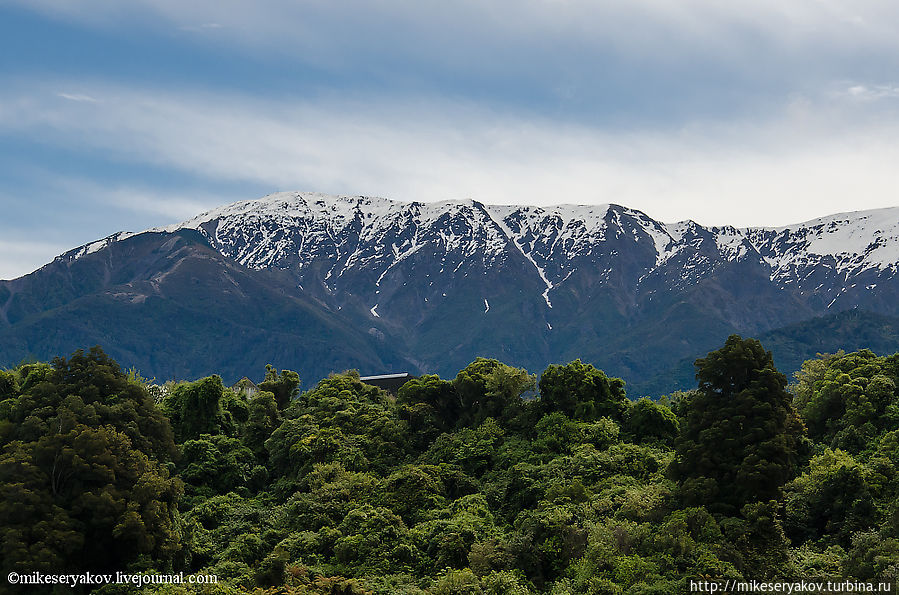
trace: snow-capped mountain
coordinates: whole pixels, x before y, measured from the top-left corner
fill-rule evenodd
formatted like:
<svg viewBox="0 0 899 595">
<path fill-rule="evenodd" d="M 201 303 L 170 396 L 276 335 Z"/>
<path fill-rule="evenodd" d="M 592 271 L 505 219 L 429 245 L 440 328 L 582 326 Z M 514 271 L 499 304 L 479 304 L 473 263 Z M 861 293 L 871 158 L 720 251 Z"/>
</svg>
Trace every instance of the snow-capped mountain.
<svg viewBox="0 0 899 595">
<path fill-rule="evenodd" d="M 376 303 L 385 277 L 415 255 L 426 256 L 439 275 L 503 267 L 511 258 L 524 258 L 541 288 L 541 298 L 552 309 L 552 298 L 580 268 L 591 269 L 599 285 L 611 283 L 622 260 L 631 261 L 635 278 L 629 279 L 633 293 L 639 293 L 654 276 L 663 276 L 679 290 L 698 283 L 728 262 L 750 261 L 764 268 L 773 287 L 794 292 L 828 308 L 856 305 L 859 292 L 875 290 L 878 282 L 893 278 L 899 266 L 899 208 L 840 214 L 780 228 L 703 227 L 691 221 L 667 224 L 656 221 L 642 212 L 615 205 L 524 207 L 484 205 L 475 201 L 447 201 L 435 203 L 402 203 L 381 198 L 336 196 L 308 193 L 278 193 L 259 200 L 241 202 L 216 209 L 165 230 L 197 229 L 223 254 L 252 269 L 276 268 L 293 271 L 301 282 L 317 282 L 331 292 L 351 291 Z M 625 245 L 629 254 L 620 253 Z"/>
<path fill-rule="evenodd" d="M 283 313 L 282 324 L 290 325 L 290 311 L 308 318 L 310 310 L 291 310 L 290 300 L 299 300 L 321 311 L 323 342 L 336 324 L 368 346 L 364 361 L 403 362 L 414 371 L 453 374 L 477 356 L 490 356 L 539 372 L 547 364 L 581 357 L 638 386 L 655 376 L 664 390 L 666 369 L 718 346 L 732 332 L 754 335 L 855 308 L 889 317 L 899 315 L 899 208 L 841 214 L 780 228 L 705 227 L 694 222 L 662 223 L 639 211 L 616 205 L 494 206 L 470 200 L 425 203 L 307 193 L 280 193 L 220 207 L 185 222 L 139 234 L 120 233 L 68 252 L 33 275 L 0 286 L 0 321 L 14 327 L 27 313 L 47 315 L 33 289 L 38 276 L 73 275 L 74 268 L 102 267 L 104 272 L 90 291 L 129 296 L 139 304 L 160 296 L 180 305 L 201 299 L 186 288 L 190 274 L 175 283 L 171 267 L 194 270 L 197 278 L 222 280 L 217 286 L 203 282 L 211 303 L 228 303 L 239 294 L 242 306 L 220 313 L 240 320 L 248 309 L 275 309 Z M 127 263 L 127 247 L 150 236 L 157 246 L 152 264 Z M 177 257 L 173 237 L 190 244 L 190 267 Z M 795 349 L 810 356 L 829 347 L 812 345 Z M 266 286 L 264 301 L 255 296 L 254 284 Z M 302 370 L 305 361 L 282 363 Z M 100 343 L 108 344 L 115 334 L 107 332 Z M 277 329 L 258 329 L 260 338 Z"/>
</svg>

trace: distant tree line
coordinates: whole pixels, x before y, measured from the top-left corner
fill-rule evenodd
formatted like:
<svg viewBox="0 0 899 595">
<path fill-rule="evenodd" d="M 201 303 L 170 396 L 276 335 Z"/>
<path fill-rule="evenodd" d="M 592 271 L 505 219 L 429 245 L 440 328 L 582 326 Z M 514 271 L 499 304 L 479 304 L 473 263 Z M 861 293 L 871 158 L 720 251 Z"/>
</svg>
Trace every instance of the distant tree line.
<svg viewBox="0 0 899 595">
<path fill-rule="evenodd" d="M 255 394 L 225 387 L 218 376 L 160 387 L 122 368 L 97 347 L 46 363 L 28 363 L 0 373 L 0 555 L 4 572 L 207 572 L 220 577 L 215 587 L 162 586 L 145 589 L 153 593 L 366 594 L 617 594 L 688 593 L 690 579 L 852 580 L 887 582 L 896 590 L 899 573 L 899 354 L 883 357 L 866 350 L 828 355 L 806 362 L 791 386 L 758 341 L 731 335 L 723 347 L 696 361 L 697 389 L 652 399 L 628 400 L 623 382 L 580 360 L 547 368 L 539 378 L 493 359 L 478 358 L 450 381 L 431 374 L 407 382 L 395 396 L 361 382 L 356 372 L 334 374 L 301 393 L 298 373 L 267 368 Z M 126 593 L 111 584 L 96 593 Z"/>
</svg>

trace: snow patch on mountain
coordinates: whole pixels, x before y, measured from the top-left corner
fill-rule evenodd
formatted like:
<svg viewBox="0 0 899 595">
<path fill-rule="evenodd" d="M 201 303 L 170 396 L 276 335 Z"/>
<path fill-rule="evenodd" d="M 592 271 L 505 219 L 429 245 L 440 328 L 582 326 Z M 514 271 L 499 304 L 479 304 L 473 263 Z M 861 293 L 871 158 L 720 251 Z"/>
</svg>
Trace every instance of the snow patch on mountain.
<svg viewBox="0 0 899 595">
<path fill-rule="evenodd" d="M 746 256 L 748 252 L 754 248 L 747 240 L 745 232 L 731 226 L 725 226 L 723 227 L 713 227 L 711 230 L 715 236 L 715 241 L 719 251 L 723 255 L 729 260 L 738 260 Z"/>
<path fill-rule="evenodd" d="M 134 232 L 120 231 L 104 238 L 81 246 L 67 252 L 55 258 L 55 260 L 60 261 L 71 262 L 83 257 L 97 252 L 114 242 L 123 240 L 136 235 Z"/>
<path fill-rule="evenodd" d="M 772 269 L 772 279 L 786 279 L 795 276 L 797 270 L 817 265 L 832 267 L 837 274 L 852 275 L 870 269 L 895 272 L 899 263 L 899 208 L 894 207 L 858 212 L 836 214 L 811 220 L 799 225 L 748 230 L 747 234 L 760 251 Z"/>
</svg>

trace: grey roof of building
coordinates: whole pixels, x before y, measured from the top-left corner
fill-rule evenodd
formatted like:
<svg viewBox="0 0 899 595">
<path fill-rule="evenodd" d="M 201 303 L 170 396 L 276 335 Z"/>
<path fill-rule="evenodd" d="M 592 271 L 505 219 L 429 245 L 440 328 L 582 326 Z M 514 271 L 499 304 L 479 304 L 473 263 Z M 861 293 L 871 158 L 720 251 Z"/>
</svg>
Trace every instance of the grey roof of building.
<svg viewBox="0 0 899 595">
<path fill-rule="evenodd" d="M 390 379 L 408 377 L 410 376 L 410 373 L 402 373 L 388 374 L 360 377 L 360 381 L 373 380 Z"/>
</svg>

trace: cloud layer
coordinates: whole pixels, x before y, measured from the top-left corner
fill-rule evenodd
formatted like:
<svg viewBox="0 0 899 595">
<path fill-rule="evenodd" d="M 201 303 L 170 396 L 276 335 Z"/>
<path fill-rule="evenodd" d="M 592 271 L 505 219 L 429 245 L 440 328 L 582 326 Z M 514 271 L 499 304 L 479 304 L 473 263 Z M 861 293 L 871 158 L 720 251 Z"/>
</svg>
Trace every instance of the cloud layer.
<svg viewBox="0 0 899 595">
<path fill-rule="evenodd" d="M 311 102 L 274 101 L 234 94 L 176 93 L 96 85 L 79 94 L 92 101 L 70 101 L 67 94 L 34 87 L 4 96 L 0 124 L 6 131 L 58 146 L 79 148 L 212 181 L 255 183 L 275 189 L 314 189 L 339 193 L 377 194 L 404 200 L 434 200 L 469 197 L 492 203 L 614 202 L 640 208 L 664 220 L 692 218 L 701 222 L 744 225 L 783 224 L 834 211 L 894 204 L 899 150 L 893 143 L 899 124 L 884 107 L 881 117 L 871 120 L 867 111 L 859 112 L 859 92 L 850 88 L 814 99 L 794 97 L 766 118 L 739 121 L 697 120 L 676 130 L 634 129 L 610 130 L 535 117 L 508 116 L 469 104 L 434 99 L 422 104 L 399 104 L 391 100 L 350 102 L 335 98 Z M 82 183 L 76 193 L 116 195 L 121 203 L 178 217 L 186 210 L 171 205 L 201 206 L 218 195 L 166 203 L 159 191 L 149 198 L 96 183 Z M 863 100 L 893 102 L 892 94 Z"/>
</svg>

